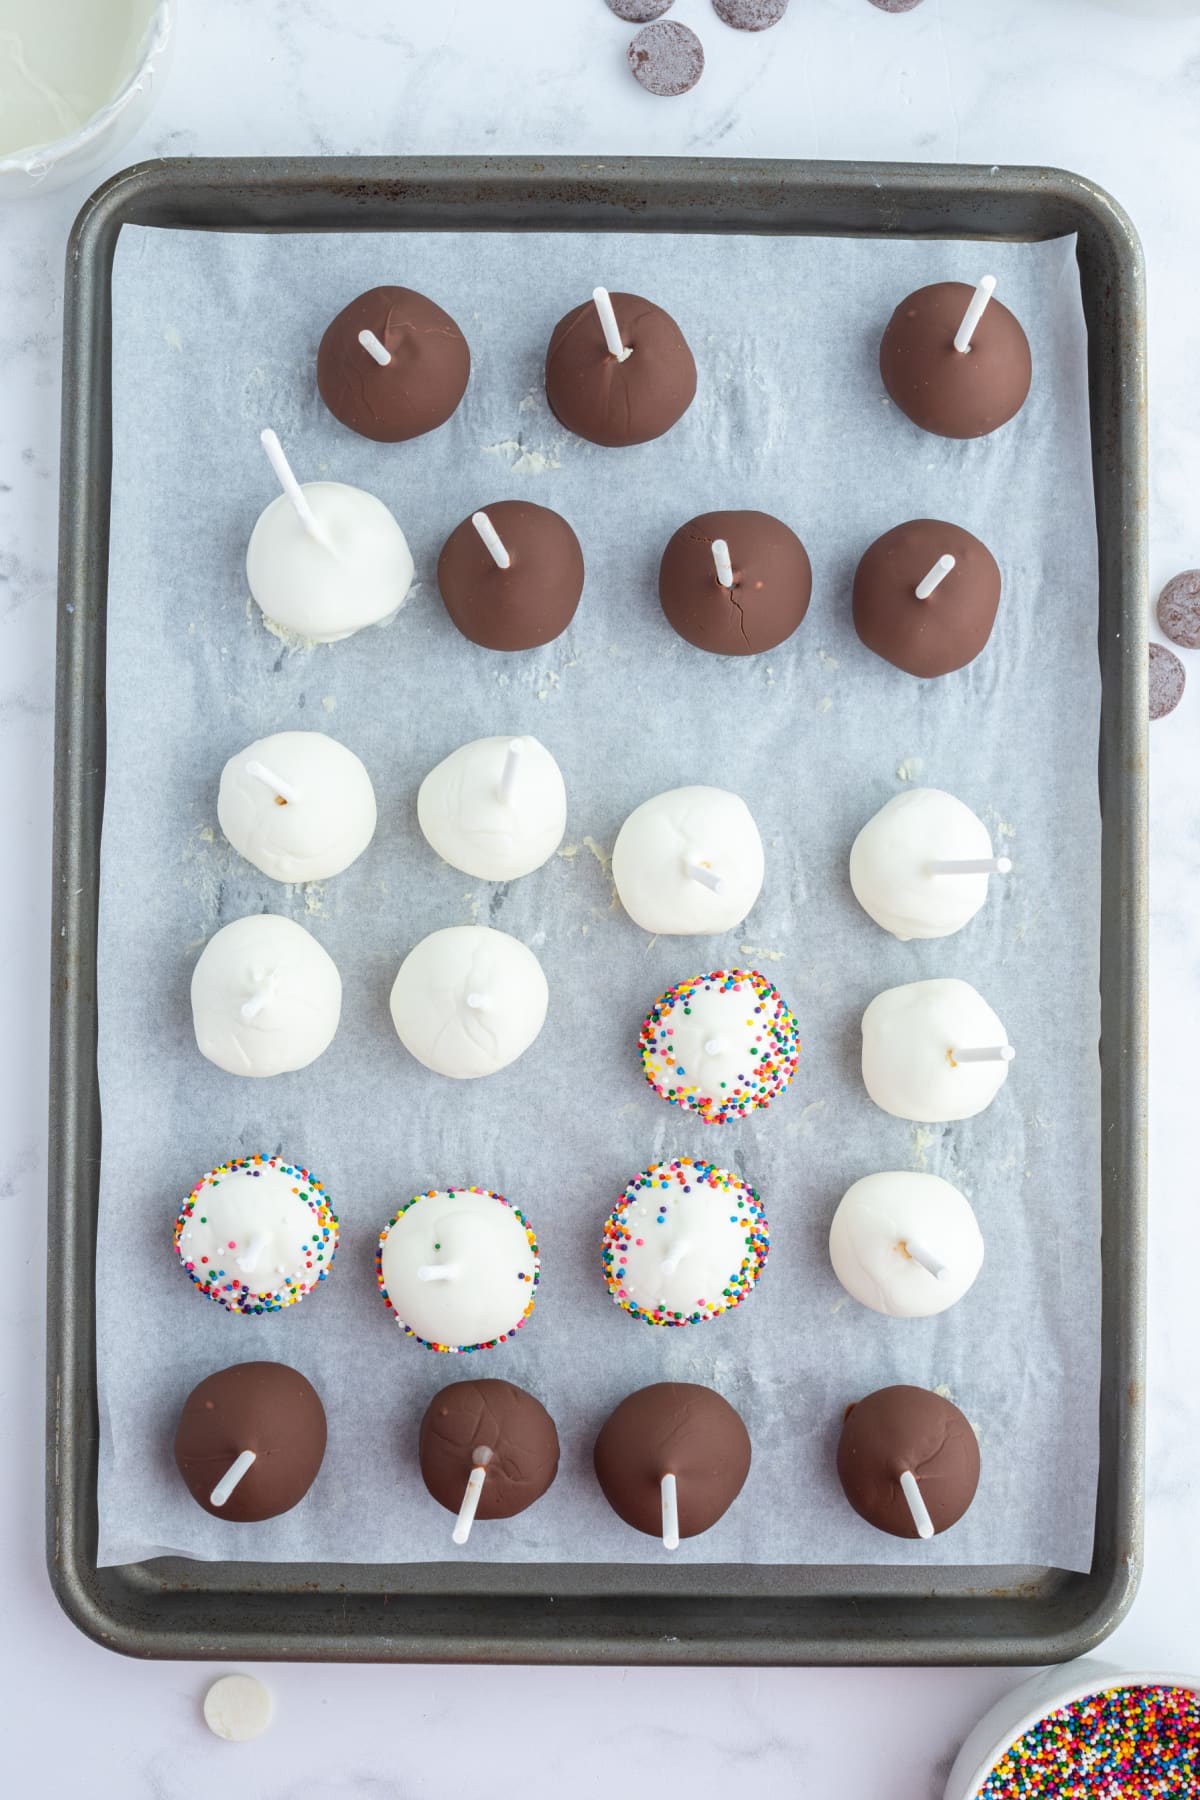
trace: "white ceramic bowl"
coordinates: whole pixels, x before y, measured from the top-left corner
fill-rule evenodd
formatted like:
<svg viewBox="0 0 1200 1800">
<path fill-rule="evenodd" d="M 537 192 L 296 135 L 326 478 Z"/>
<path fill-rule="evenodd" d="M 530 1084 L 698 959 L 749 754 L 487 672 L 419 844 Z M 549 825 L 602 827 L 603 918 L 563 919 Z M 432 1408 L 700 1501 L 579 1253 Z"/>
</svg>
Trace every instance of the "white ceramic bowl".
<svg viewBox="0 0 1200 1800">
<path fill-rule="evenodd" d="M 148 21 L 133 65 L 115 95 L 75 132 L 63 138 L 0 157 L 0 199 L 17 198 L 51 190 L 94 173 L 129 140 L 151 110 L 166 73 L 174 43 L 177 0 L 158 0 Z"/>
<path fill-rule="evenodd" d="M 1047 1669 L 1001 1698 L 982 1718 L 967 1737 L 951 1769 L 944 1792 L 944 1800 L 975 1800 L 980 1788 L 1006 1751 L 1048 1713 L 1099 1693 L 1119 1688 L 1149 1686 L 1173 1686 L 1200 1693 L 1200 1677 L 1149 1671 L 1126 1671 L 1098 1659 L 1087 1658 Z"/>
</svg>

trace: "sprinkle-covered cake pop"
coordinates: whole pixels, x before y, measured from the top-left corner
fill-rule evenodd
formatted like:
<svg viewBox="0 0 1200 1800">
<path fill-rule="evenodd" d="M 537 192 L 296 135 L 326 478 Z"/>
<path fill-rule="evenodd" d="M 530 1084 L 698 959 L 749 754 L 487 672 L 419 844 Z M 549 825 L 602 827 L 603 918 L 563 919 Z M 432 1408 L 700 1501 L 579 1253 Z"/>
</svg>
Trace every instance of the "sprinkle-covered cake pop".
<svg viewBox="0 0 1200 1800">
<path fill-rule="evenodd" d="M 605 447 L 624 447 L 656 439 L 675 425 L 691 404 L 696 392 L 696 366 L 690 349 L 676 321 L 659 306 L 639 296 L 597 288 L 592 298 L 575 307 L 556 325 L 547 351 L 545 378 L 547 400 L 556 417 L 569 431 Z"/>
<path fill-rule="evenodd" d="M 299 1302 L 326 1278 L 338 1246 L 338 1221 L 322 1184 L 311 1173 L 276 1156 L 254 1155 L 230 1160 L 201 1177 L 179 1211 L 174 1234 L 175 1250 L 185 1271 L 201 1293 L 232 1314 L 274 1313 Z"/>
<path fill-rule="evenodd" d="M 222 772 L 218 797 L 218 819 L 224 835 L 239 854 L 273 880 L 292 884 L 331 878 L 349 867 L 370 844 L 377 822 L 376 800 L 370 778 L 358 755 L 332 737 L 318 731 L 286 731 L 256 741 L 229 759 Z"/>
<path fill-rule="evenodd" d="M 933 788 L 910 788 L 894 796 L 863 826 L 852 846 L 849 862 L 850 884 L 860 905 L 877 924 L 901 941 L 947 937 L 962 929 L 980 911 L 988 897 L 990 875 L 1006 875 L 1012 867 L 1008 857 L 994 857 L 989 830 L 969 807 L 952 795 Z"/>
<path fill-rule="evenodd" d="M 997 429 L 1016 415 L 1028 396 L 1032 375 L 1031 351 L 1023 328 L 1010 310 L 992 297 L 997 283 L 986 276 L 975 289 L 963 282 L 940 282 L 922 288 L 907 296 L 896 308 L 881 340 L 879 362 L 883 383 L 892 400 L 917 426 L 951 439 L 974 439 Z"/>
<path fill-rule="evenodd" d="M 885 1112 L 914 1122 L 945 1123 L 973 1117 L 990 1105 L 1005 1081 L 1015 1054 L 999 1017 L 970 983 L 954 978 L 919 981 L 885 990 L 870 1003 L 862 1018 L 862 1075 L 869 1096 Z"/>
<path fill-rule="evenodd" d="M 629 1183 L 604 1227 L 602 1255 L 605 1282 L 615 1303 L 634 1317 L 656 1326 L 677 1327 L 708 1321 L 736 1307 L 754 1289 L 769 1252 L 769 1230 L 759 1195 L 736 1175 L 705 1162 L 686 1158 L 653 1165 Z"/>
<path fill-rule="evenodd" d="M 471 366 L 470 349 L 456 321 L 430 298 L 403 286 L 378 286 L 357 296 L 336 315 L 322 335 L 317 358 L 317 384 L 322 400 L 337 420 L 362 436 L 380 442 L 403 442 L 438 428 L 455 412 L 466 390 Z"/>
<path fill-rule="evenodd" d="M 676 1549 L 680 1540 L 702 1534 L 718 1522 L 741 1492 L 751 1465 L 751 1442 L 745 1424 L 733 1406 L 715 1390 L 693 1383 L 666 1382 L 649 1385 L 626 1397 L 607 1419 L 596 1440 L 593 1459 L 598 1482 L 611 1507 L 625 1523 L 648 1536 L 661 1537 L 665 1548 Z"/>
<path fill-rule="evenodd" d="M 718 788 L 697 785 L 665 791 L 642 803 L 624 820 L 612 853 L 611 874 L 623 907 L 641 928 L 657 935 L 707 935 L 732 929 L 748 916 L 761 891 L 766 866 L 760 834 L 749 808 L 739 795 Z"/>
<path fill-rule="evenodd" d="M 796 1072 L 801 1051 L 797 1021 L 778 990 L 758 971 L 735 969 L 697 976 L 670 989 L 655 1002 L 641 1029 L 639 1047 L 646 1079 L 662 1098 L 699 1114 L 708 1123 L 724 1124 L 766 1107 L 786 1090 Z"/>
<path fill-rule="evenodd" d="M 973 1284 L 983 1263 L 984 1243 L 973 1210 L 961 1192 L 946 1180 L 926 1172 L 887 1171 L 864 1177 L 847 1189 L 831 1222 L 829 1245 L 833 1269 L 845 1290 L 861 1304 L 889 1317 L 922 1318 L 940 1314 L 959 1301 Z"/>
<path fill-rule="evenodd" d="M 548 1007 L 548 984 L 538 959 L 528 947 L 509 934 L 485 926 L 455 926 L 431 933 L 408 954 L 401 966 L 390 994 L 390 1008 L 395 1030 L 408 1051 L 427 1068 L 453 1079 L 468 1080 L 495 1074 L 525 1053 L 540 1033 Z"/>
<path fill-rule="evenodd" d="M 535 871 L 553 855 L 564 836 L 567 806 L 565 784 L 555 757 L 535 738 L 495 736 L 464 744 L 434 767 L 421 783 L 417 798 L 418 821 L 428 843 L 450 865 L 484 881 L 511 881 Z"/>
<path fill-rule="evenodd" d="M 452 1383 L 434 1395 L 422 1419 L 419 1437 L 420 1472 L 430 1494 L 440 1505 L 459 1516 L 452 1538 L 459 1544 L 466 1543 L 474 1519 L 484 1521 L 513 1518 L 538 1501 L 553 1483 L 559 1466 L 559 1440 L 552 1417 L 536 1396 L 506 1380 L 483 1378 Z"/>
<path fill-rule="evenodd" d="M 195 1501 L 212 1516 L 240 1523 L 263 1521 L 291 1510 L 306 1495 L 320 1470 L 327 1442 L 326 1416 L 320 1397 L 305 1376 L 289 1366 L 264 1360 L 234 1365 L 206 1377 L 187 1395 L 174 1439 L 174 1457 L 180 1473 Z"/>
<path fill-rule="evenodd" d="M 979 1445 L 973 1428 L 958 1407 L 938 1394 L 918 1387 L 899 1385 L 875 1391 L 847 1408 L 837 1451 L 837 1472 L 847 1499 L 856 1512 L 876 1528 L 899 1538 L 924 1539 L 949 1529 L 966 1513 L 976 1494 L 980 1472 Z"/>
<path fill-rule="evenodd" d="M 339 1026 L 343 984 L 335 964 L 323 946 L 301 925 L 285 917 L 262 912 L 236 920 L 219 930 L 204 947 L 193 971 L 190 993 L 196 1044 L 207 1059 L 230 1074 L 254 1078 L 266 1078 L 307 1067 L 328 1048 Z"/>
<path fill-rule="evenodd" d="M 540 1268 L 537 1240 L 525 1216 L 501 1195 L 478 1187 L 431 1191 L 404 1204 L 382 1230 L 377 1251 L 377 1280 L 383 1299 L 403 1331 L 434 1351 L 452 1354 L 492 1348 L 516 1334 L 533 1311 Z"/>
</svg>

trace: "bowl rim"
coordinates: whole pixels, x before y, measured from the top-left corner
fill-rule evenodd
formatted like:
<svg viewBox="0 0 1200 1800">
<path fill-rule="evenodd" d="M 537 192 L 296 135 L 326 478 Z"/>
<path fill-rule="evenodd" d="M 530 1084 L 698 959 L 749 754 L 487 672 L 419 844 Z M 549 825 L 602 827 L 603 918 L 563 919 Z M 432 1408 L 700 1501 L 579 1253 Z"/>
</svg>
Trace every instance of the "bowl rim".
<svg viewBox="0 0 1200 1800">
<path fill-rule="evenodd" d="M 1135 1669 L 1126 1671 L 1111 1669 L 1106 1675 L 1093 1670 L 1088 1677 L 1067 1682 L 1059 1689 L 1043 1695 L 1034 1706 L 1025 1709 L 1015 1726 L 1007 1727 L 1001 1737 L 996 1739 L 968 1775 L 964 1784 L 952 1795 L 948 1793 L 947 1800 L 978 1800 L 979 1790 L 1005 1754 L 1035 1725 L 1051 1713 L 1095 1695 L 1135 1687 L 1176 1687 L 1200 1695 L 1200 1674 L 1193 1675 L 1152 1670 Z M 1041 1681 L 1043 1676 L 1034 1676 L 1030 1684 Z"/>
<path fill-rule="evenodd" d="M 0 178 L 13 173 L 36 176 L 48 171 L 79 151 L 87 148 L 103 135 L 142 89 L 146 74 L 167 49 L 172 33 L 176 0 L 154 0 L 153 8 L 148 17 L 134 65 L 115 95 L 93 114 L 74 132 L 66 136 L 24 146 L 0 156 Z"/>
</svg>

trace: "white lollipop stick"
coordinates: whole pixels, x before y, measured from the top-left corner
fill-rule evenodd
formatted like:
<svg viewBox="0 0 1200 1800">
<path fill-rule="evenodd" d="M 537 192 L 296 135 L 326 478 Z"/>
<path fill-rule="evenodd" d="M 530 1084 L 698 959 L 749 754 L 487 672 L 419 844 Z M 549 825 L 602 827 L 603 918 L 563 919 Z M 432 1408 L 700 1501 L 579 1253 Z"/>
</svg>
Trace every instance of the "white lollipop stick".
<svg viewBox="0 0 1200 1800">
<path fill-rule="evenodd" d="M 724 888 L 724 881 L 718 874 L 695 857 L 690 857 L 685 864 L 687 876 L 720 895 Z"/>
<path fill-rule="evenodd" d="M 269 1236 L 263 1232 L 253 1237 L 244 1254 L 235 1259 L 236 1265 L 243 1273 L 250 1274 L 254 1273 L 259 1260 L 269 1241 Z"/>
<path fill-rule="evenodd" d="M 919 1537 L 923 1539 L 928 1539 L 935 1535 L 935 1530 L 916 1479 L 912 1473 L 906 1470 L 900 1475 L 900 1485 L 908 1506 Z"/>
<path fill-rule="evenodd" d="M 420 1265 L 416 1271 L 418 1280 L 425 1282 L 448 1281 L 458 1280 L 461 1272 L 460 1267 L 457 1263 L 448 1263 L 439 1265 Z"/>
<path fill-rule="evenodd" d="M 273 973 L 262 979 L 254 994 L 241 1004 L 240 1015 L 243 1022 L 251 1023 L 271 1000 L 275 992 L 275 978 Z"/>
<path fill-rule="evenodd" d="M 704 1046 L 705 1055 L 717 1056 L 725 1053 L 728 1047 L 727 1041 L 718 1037 L 705 1041 Z"/>
<path fill-rule="evenodd" d="M 1011 860 L 1005 856 L 991 858 L 932 861 L 928 866 L 929 872 L 936 875 L 978 875 L 1009 874 L 1012 868 Z"/>
<path fill-rule="evenodd" d="M 468 1478 L 463 1498 L 452 1534 L 452 1541 L 459 1546 L 467 1543 L 476 1514 L 486 1475 L 493 1453 L 489 1448 L 480 1447 L 473 1452 L 473 1467 Z"/>
<path fill-rule="evenodd" d="M 506 571 L 511 565 L 511 557 L 485 511 L 476 511 L 471 517 L 472 524 L 498 567 Z"/>
<path fill-rule="evenodd" d="M 676 1476 L 672 1473 L 667 1473 L 661 1479 L 660 1487 L 662 1510 L 662 1540 L 664 1548 L 668 1550 L 678 1550 L 680 1539 L 679 1530 Z"/>
<path fill-rule="evenodd" d="M 727 542 L 721 538 L 712 542 L 712 550 L 718 583 L 724 588 L 732 589 L 734 581 L 732 566 Z"/>
<path fill-rule="evenodd" d="M 279 438 L 273 429 L 267 428 L 260 433 L 260 440 L 283 491 L 295 510 L 305 530 L 317 541 L 328 547 L 326 535 L 314 515 L 301 486 L 294 474 L 282 448 Z"/>
<path fill-rule="evenodd" d="M 608 352 L 620 362 L 624 362 L 632 353 L 631 348 L 623 345 L 619 328 L 609 292 L 605 287 L 598 287 L 593 290 L 593 300 L 598 313 Z"/>
<path fill-rule="evenodd" d="M 915 589 L 916 598 L 923 600 L 929 598 L 956 565 L 956 560 L 952 554 L 943 554 L 926 576 Z"/>
<path fill-rule="evenodd" d="M 947 1266 L 932 1252 L 918 1241 L 908 1238 L 903 1245 L 910 1257 L 939 1281 L 944 1280 L 949 1272 Z"/>
<path fill-rule="evenodd" d="M 210 1494 L 210 1504 L 219 1507 L 225 1504 L 239 1483 L 256 1460 L 256 1453 L 249 1450 L 241 1452 Z"/>
<path fill-rule="evenodd" d="M 952 1062 L 957 1063 L 1011 1062 L 1016 1057 L 1015 1049 L 1009 1045 L 973 1048 L 954 1048 L 949 1052 Z"/>
<path fill-rule="evenodd" d="M 663 1277 L 668 1277 L 674 1274 L 683 1259 L 690 1251 L 691 1247 L 689 1241 L 685 1240 L 673 1249 L 662 1261 L 660 1273 Z"/>
<path fill-rule="evenodd" d="M 955 350 L 964 354 L 970 349 L 972 337 L 984 312 L 994 293 L 997 284 L 995 276 L 987 275 L 980 280 L 953 341 Z"/>
<path fill-rule="evenodd" d="M 499 797 L 502 803 L 508 804 L 511 800 L 514 787 L 524 746 L 522 742 L 514 739 L 509 743 L 499 783 Z"/>
<path fill-rule="evenodd" d="M 286 804 L 295 803 L 299 798 L 299 791 L 285 781 L 255 758 L 245 764 L 245 772 L 253 778 L 274 790 L 278 798 Z"/>
<path fill-rule="evenodd" d="M 358 333 L 358 342 L 371 356 L 379 366 L 388 366 L 392 359 L 390 354 L 376 335 L 370 329 L 364 329 Z"/>
<path fill-rule="evenodd" d="M 485 1012 L 492 1010 L 493 1001 L 489 995 L 477 992 L 471 992 L 466 995 L 466 1006 L 474 1011 Z"/>
</svg>

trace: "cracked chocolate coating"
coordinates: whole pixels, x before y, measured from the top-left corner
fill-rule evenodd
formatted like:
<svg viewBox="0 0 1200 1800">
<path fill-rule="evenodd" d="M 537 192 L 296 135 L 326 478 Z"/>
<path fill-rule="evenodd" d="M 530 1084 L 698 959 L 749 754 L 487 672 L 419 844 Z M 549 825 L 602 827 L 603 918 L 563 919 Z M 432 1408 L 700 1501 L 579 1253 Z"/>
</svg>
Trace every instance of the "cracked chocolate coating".
<svg viewBox="0 0 1200 1800">
<path fill-rule="evenodd" d="M 662 1533 L 661 1479 L 665 1473 L 676 1475 L 680 1538 L 697 1536 L 716 1524 L 741 1492 L 751 1464 L 751 1439 L 739 1414 L 718 1392 L 698 1384 L 663 1382 L 640 1389 L 621 1402 L 602 1427 L 594 1448 L 594 1466 L 599 1483 L 612 1509 L 631 1527 L 656 1538 Z"/>
<path fill-rule="evenodd" d="M 326 1415 L 319 1395 L 306 1378 L 293 1368 L 275 1362 L 259 1361 L 235 1365 L 210 1375 L 193 1389 L 183 1405 L 174 1442 L 175 1462 L 194 1500 L 213 1516 L 237 1522 L 258 1522 L 288 1511 L 304 1498 L 321 1468 L 327 1441 Z M 222 1507 L 211 1505 L 211 1492 L 242 1451 L 255 1451 L 256 1459 Z"/>
<path fill-rule="evenodd" d="M 457 1515 L 478 1448 L 492 1451 L 475 1516 L 480 1520 L 511 1518 L 537 1502 L 553 1483 L 559 1464 L 559 1442 L 554 1422 L 544 1406 L 533 1395 L 505 1380 L 487 1378 L 453 1383 L 440 1390 L 430 1402 L 420 1425 L 419 1454 L 421 1473 L 430 1494 L 440 1505 Z"/>
<path fill-rule="evenodd" d="M 459 326 L 441 307 L 423 295 L 404 287 L 378 286 L 358 296 L 333 318 L 321 339 L 317 359 L 317 384 L 323 402 L 339 421 L 362 436 L 380 442 L 403 442 L 433 430 L 449 419 L 461 401 L 469 379 L 471 363 L 469 347 Z M 393 360 L 381 367 L 357 339 L 363 329 L 372 330 Z"/>
<path fill-rule="evenodd" d="M 897 1537 L 914 1539 L 919 1537 L 899 1480 L 906 1469 L 915 1476 L 936 1533 L 950 1529 L 966 1512 L 974 1499 L 980 1475 L 980 1453 L 974 1430 L 958 1407 L 934 1392 L 900 1384 L 879 1390 L 847 1408 L 837 1452 L 837 1472 L 849 1504 L 874 1527 Z"/>
<path fill-rule="evenodd" d="M 610 296 L 624 345 L 633 353 L 623 362 L 609 353 L 595 304 L 591 299 L 573 309 L 556 326 L 547 351 L 545 374 L 547 401 L 561 424 L 583 438 L 607 447 L 623 447 L 656 439 L 675 425 L 691 404 L 696 392 L 696 364 L 677 322 L 660 307 L 636 295 L 612 291 Z"/>
<path fill-rule="evenodd" d="M 997 613 L 1001 591 L 1000 569 L 988 548 L 964 528 L 944 521 L 921 519 L 901 524 L 874 541 L 862 557 L 854 577 L 852 602 L 854 623 L 860 639 L 869 649 L 908 673 L 925 679 L 944 675 L 969 664 L 986 647 Z M 928 598 L 918 601 L 915 591 L 943 554 L 953 554 L 957 564 Z"/>
<path fill-rule="evenodd" d="M 499 501 L 483 507 L 510 556 L 510 568 L 500 570 L 468 516 L 448 536 L 438 560 L 438 584 L 446 609 L 457 628 L 472 642 L 496 651 L 519 651 L 541 646 L 560 636 L 575 615 L 584 584 L 584 561 L 579 541 L 569 523 L 557 513 L 530 501 Z"/>
<path fill-rule="evenodd" d="M 925 287 L 907 296 L 897 307 L 883 334 L 879 356 L 881 377 L 890 397 L 915 424 L 932 433 L 955 439 L 968 439 L 988 434 L 1008 422 L 1022 407 L 1031 386 L 1032 364 L 1029 343 L 1017 318 L 995 297 L 984 310 L 966 353 L 955 350 L 953 341 L 975 290 L 964 282 L 942 282 Z"/>
<path fill-rule="evenodd" d="M 811 596 L 812 576 L 810 561 L 800 538 L 783 522 L 758 510 L 712 512 L 697 516 L 678 529 L 668 543 L 660 564 L 659 593 L 664 615 L 679 635 L 698 648 L 722 655 L 753 655 L 772 649 L 789 637 L 805 617 Z M 723 538 L 727 543 L 735 580 L 731 591 L 718 583 L 712 552 L 713 540 Z"/>
</svg>

